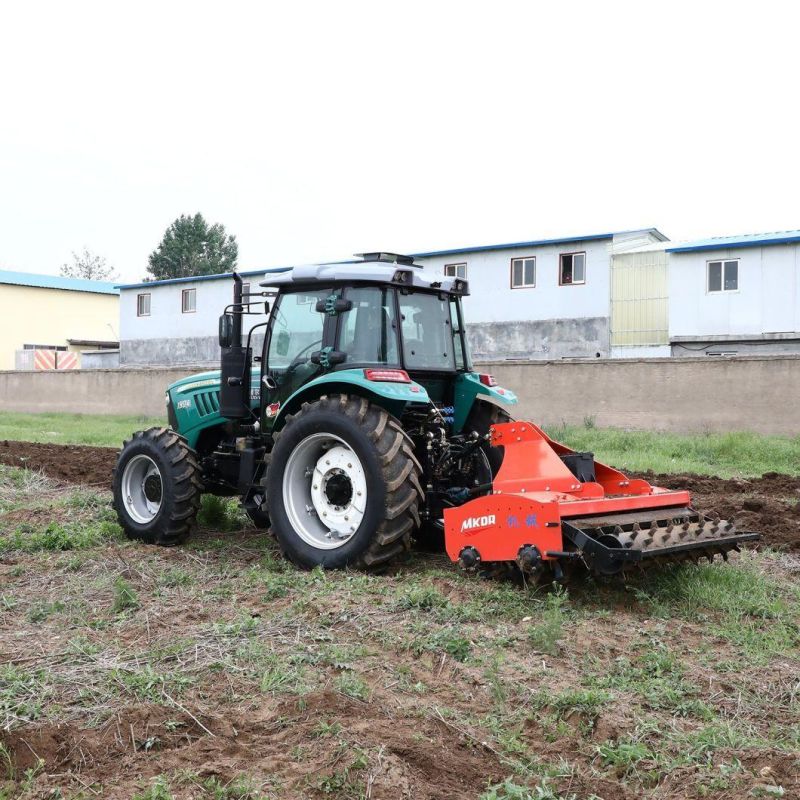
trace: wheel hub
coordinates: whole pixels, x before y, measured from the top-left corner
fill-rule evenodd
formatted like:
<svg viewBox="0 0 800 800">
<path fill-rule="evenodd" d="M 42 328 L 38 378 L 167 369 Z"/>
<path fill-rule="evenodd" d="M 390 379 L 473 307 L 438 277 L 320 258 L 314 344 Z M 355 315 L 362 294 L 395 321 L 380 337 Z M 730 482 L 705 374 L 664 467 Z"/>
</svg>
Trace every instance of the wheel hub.
<svg viewBox="0 0 800 800">
<path fill-rule="evenodd" d="M 143 486 L 144 495 L 149 502 L 154 503 L 160 503 L 162 496 L 162 485 L 160 477 L 158 474 L 152 473 L 145 478 Z"/>
<path fill-rule="evenodd" d="M 139 524 L 148 524 L 154 519 L 160 510 L 162 501 L 163 487 L 160 471 L 154 460 L 146 455 L 140 454 L 131 458 L 124 467 L 121 484 L 121 491 L 124 510 L 133 521 Z"/>
<path fill-rule="evenodd" d="M 353 494 L 353 488 L 352 483 L 348 475 L 338 468 L 330 471 L 323 479 L 324 488 L 324 492 L 328 502 L 336 507 L 346 506 L 351 502 Z"/>
<path fill-rule="evenodd" d="M 293 528 L 304 541 L 319 549 L 334 549 L 346 543 L 358 529 L 365 515 L 367 496 L 366 475 L 358 457 L 345 441 L 331 434 L 320 433 L 311 435 L 299 443 L 287 462 L 283 479 L 285 507 Z"/>
</svg>

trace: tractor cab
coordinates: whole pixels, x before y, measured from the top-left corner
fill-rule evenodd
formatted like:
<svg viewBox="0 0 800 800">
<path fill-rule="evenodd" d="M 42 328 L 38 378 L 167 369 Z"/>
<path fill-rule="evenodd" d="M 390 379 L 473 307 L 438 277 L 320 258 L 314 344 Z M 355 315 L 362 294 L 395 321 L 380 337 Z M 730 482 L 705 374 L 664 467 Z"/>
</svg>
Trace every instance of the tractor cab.
<svg viewBox="0 0 800 800">
<path fill-rule="evenodd" d="M 449 409 L 454 406 L 457 376 L 472 369 L 464 329 L 460 298 L 468 294 L 468 283 L 462 279 L 429 274 L 403 256 L 382 253 L 365 255 L 364 261 L 276 270 L 261 285 L 273 299 L 261 357 L 261 427 L 263 431 L 281 428 L 284 416 L 302 401 L 305 388 L 324 377 L 326 382 L 360 383 L 368 391 L 370 384 L 406 384 L 417 389 L 415 399 Z M 247 383 L 242 368 L 247 355 L 238 349 L 234 357 L 223 355 L 223 392 L 238 396 L 225 406 L 249 413 L 244 392 Z"/>
</svg>

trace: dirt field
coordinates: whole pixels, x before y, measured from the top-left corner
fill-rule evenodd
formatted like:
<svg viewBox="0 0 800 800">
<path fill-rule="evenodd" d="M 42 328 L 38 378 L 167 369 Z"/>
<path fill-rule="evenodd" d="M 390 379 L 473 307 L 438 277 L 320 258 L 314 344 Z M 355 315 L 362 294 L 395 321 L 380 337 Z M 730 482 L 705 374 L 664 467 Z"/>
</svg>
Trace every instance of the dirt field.
<svg viewBox="0 0 800 800">
<path fill-rule="evenodd" d="M 718 513 L 722 518 L 735 520 L 738 528 L 760 532 L 766 545 L 800 551 L 800 478 L 770 473 L 755 479 L 721 479 L 695 475 L 665 475 L 646 473 L 641 476 L 658 486 L 674 489 L 686 489 L 691 491 L 697 507 L 708 513 Z M 53 478 L 72 483 L 104 488 L 110 486 L 111 474 L 117 451 L 111 448 L 70 445 L 42 444 L 6 440 L 0 442 L 0 463 L 42 471 Z"/>
<path fill-rule="evenodd" d="M 208 502 L 199 534 L 181 549 L 149 548 L 123 540 L 115 523 L 106 490 L 115 452 L 106 449 L 0 442 L 0 486 L 0 798 L 404 798 L 567 799 L 798 797 L 800 792 L 800 656 L 798 633 L 800 602 L 800 479 L 771 475 L 753 481 L 722 481 L 694 476 L 648 476 L 658 484 L 692 489 L 699 508 L 737 519 L 737 526 L 761 531 L 767 548 L 731 558 L 731 563 L 688 567 L 606 583 L 585 579 L 564 592 L 537 591 L 462 575 L 442 557 L 416 553 L 388 574 L 297 572 L 281 560 L 270 539 L 247 524 L 231 507 Z"/>
</svg>

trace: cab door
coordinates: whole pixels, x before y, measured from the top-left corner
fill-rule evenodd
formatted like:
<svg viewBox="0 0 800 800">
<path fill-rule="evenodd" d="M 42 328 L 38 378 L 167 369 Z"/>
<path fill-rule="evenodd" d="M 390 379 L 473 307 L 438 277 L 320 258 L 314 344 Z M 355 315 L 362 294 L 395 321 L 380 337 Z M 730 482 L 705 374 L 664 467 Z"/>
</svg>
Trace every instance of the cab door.
<svg viewBox="0 0 800 800">
<path fill-rule="evenodd" d="M 322 366 L 311 362 L 311 355 L 325 347 L 325 336 L 331 336 L 326 325 L 327 315 L 316 310 L 317 301 L 326 299 L 331 293 L 330 286 L 311 290 L 281 293 L 277 299 L 265 344 L 265 355 L 262 373 L 262 427 L 270 428 L 283 402 L 298 389 L 322 372 Z"/>
</svg>

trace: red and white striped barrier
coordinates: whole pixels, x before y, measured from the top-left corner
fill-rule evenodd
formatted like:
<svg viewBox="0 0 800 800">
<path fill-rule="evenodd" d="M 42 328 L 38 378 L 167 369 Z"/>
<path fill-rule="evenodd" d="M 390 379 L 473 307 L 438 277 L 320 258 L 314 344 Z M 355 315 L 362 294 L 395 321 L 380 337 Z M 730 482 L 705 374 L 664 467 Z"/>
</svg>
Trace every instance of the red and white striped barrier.
<svg viewBox="0 0 800 800">
<path fill-rule="evenodd" d="M 49 350 L 45 349 L 36 349 L 34 352 L 34 369 L 38 371 L 57 370 L 74 370 L 79 369 L 79 352 Z"/>
<path fill-rule="evenodd" d="M 56 370 L 56 351 L 52 350 L 42 350 L 38 349 L 34 351 L 34 370 Z"/>
</svg>

